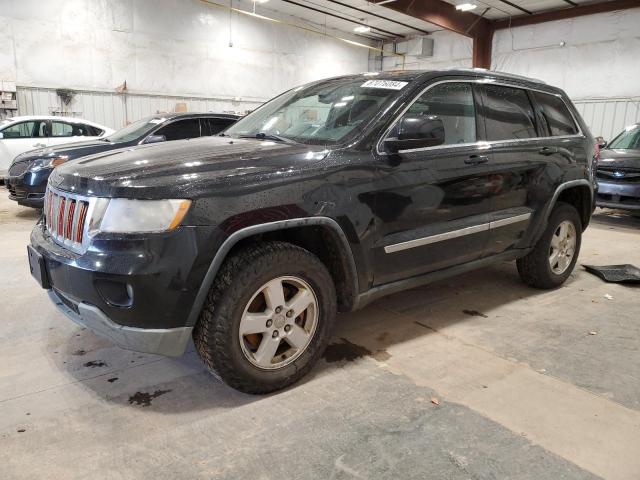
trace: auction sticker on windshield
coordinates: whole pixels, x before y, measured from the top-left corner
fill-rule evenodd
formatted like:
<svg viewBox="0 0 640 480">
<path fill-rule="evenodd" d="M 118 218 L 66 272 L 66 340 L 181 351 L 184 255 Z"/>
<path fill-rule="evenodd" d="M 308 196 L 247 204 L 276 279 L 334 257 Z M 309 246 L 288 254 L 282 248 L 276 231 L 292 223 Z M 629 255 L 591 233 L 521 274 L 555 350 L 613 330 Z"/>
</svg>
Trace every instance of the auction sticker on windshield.
<svg viewBox="0 0 640 480">
<path fill-rule="evenodd" d="M 363 88 L 376 88 L 385 89 L 400 90 L 409 83 L 408 82 L 388 80 L 368 80 L 360 86 Z"/>
</svg>

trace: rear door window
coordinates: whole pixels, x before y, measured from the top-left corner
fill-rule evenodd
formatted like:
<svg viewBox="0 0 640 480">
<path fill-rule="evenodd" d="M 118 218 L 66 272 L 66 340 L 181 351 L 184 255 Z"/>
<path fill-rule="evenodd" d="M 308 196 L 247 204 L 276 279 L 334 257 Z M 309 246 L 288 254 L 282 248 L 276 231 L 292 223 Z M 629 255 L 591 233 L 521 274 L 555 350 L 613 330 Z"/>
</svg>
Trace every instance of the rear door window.
<svg viewBox="0 0 640 480">
<path fill-rule="evenodd" d="M 485 85 L 481 87 L 487 140 L 495 141 L 534 138 L 538 136 L 536 131 L 534 110 L 527 93 L 524 89 L 495 85 Z"/>
<path fill-rule="evenodd" d="M 196 119 L 187 119 L 175 121 L 161 128 L 153 133 L 156 135 L 164 135 L 167 141 L 194 138 L 200 137 L 200 124 L 199 119 L 195 118 Z"/>
<path fill-rule="evenodd" d="M 52 133 L 51 136 L 54 137 L 69 137 L 74 136 L 74 128 L 71 124 L 64 122 L 56 121 L 52 121 L 51 124 Z"/>
<path fill-rule="evenodd" d="M 576 124 L 565 102 L 559 96 L 538 92 L 533 92 L 536 101 L 539 105 L 543 119 L 547 126 L 552 136 L 576 135 L 579 131 Z"/>
</svg>

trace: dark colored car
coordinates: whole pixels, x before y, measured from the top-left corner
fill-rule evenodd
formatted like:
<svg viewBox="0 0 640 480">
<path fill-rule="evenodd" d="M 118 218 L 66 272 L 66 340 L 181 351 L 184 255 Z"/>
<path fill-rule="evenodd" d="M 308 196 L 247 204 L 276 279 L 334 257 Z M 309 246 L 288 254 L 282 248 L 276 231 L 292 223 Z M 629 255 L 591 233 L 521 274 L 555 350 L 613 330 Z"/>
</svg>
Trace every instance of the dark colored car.
<svg viewBox="0 0 640 480">
<path fill-rule="evenodd" d="M 51 148 L 33 150 L 17 156 L 10 165 L 5 183 L 9 192 L 9 198 L 16 201 L 21 205 L 42 209 L 47 181 L 53 169 L 64 162 L 97 153 L 146 144 L 206 136 L 217 134 L 235 122 L 240 117 L 229 114 L 191 113 L 168 113 L 146 117 L 127 126 L 106 137 L 90 141 L 70 143 Z"/>
<path fill-rule="evenodd" d="M 602 207 L 620 209 L 640 212 L 640 123 L 628 127 L 601 150 L 599 163 L 597 167 L 598 189 L 596 197 L 597 206 Z"/>
<path fill-rule="evenodd" d="M 93 156 L 59 166 L 50 177 L 43 221 L 33 229 L 29 249 L 30 269 L 56 305 L 71 319 L 129 349 L 171 355 L 182 355 L 191 336 L 205 364 L 228 384 L 245 392 L 262 393 L 285 387 L 305 375 L 318 360 L 330 337 L 336 312 L 355 310 L 382 296 L 497 262 L 515 259 L 523 281 L 538 288 L 556 288 L 568 278 L 576 262 L 583 232 L 594 209 L 596 143 L 564 91 L 533 80 L 485 71 L 449 70 L 424 72 L 393 72 L 337 77 L 293 89 L 268 102 L 217 136 Z"/>
</svg>

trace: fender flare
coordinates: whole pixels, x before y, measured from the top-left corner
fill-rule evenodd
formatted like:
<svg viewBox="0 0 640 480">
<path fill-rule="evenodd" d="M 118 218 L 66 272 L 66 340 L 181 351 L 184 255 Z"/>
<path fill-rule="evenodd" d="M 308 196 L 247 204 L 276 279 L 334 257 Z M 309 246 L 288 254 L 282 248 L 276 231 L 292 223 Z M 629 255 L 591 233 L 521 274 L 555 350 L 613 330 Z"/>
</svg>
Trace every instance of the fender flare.
<svg viewBox="0 0 640 480">
<path fill-rule="evenodd" d="M 570 188 L 581 186 L 586 186 L 589 188 L 590 196 L 590 202 L 593 203 L 594 193 L 593 185 L 586 179 L 577 179 L 562 183 L 557 186 L 551 199 L 544 208 L 540 217 L 540 220 L 536 228 L 533 233 L 533 240 L 532 244 L 536 243 L 543 233 L 547 226 L 549 218 L 556 204 L 561 193 Z"/>
<path fill-rule="evenodd" d="M 338 235 L 346 254 L 347 261 L 353 280 L 353 290 L 355 298 L 359 293 L 357 271 L 352 250 L 345 234 L 341 227 L 334 219 L 327 217 L 309 217 L 307 218 L 297 218 L 254 225 L 240 229 L 231 234 L 221 245 L 215 255 L 200 286 L 188 317 L 186 326 L 194 326 L 198 319 L 204 303 L 219 270 L 231 249 L 242 239 L 258 234 L 304 226 L 326 226 L 330 228 Z"/>
</svg>

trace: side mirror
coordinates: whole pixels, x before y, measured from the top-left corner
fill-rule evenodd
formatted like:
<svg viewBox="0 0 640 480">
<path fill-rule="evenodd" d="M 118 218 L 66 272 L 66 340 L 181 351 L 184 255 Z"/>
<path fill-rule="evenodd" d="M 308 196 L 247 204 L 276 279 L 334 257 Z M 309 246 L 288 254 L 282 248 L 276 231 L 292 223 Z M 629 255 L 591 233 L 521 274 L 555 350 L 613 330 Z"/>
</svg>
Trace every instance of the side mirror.
<svg viewBox="0 0 640 480">
<path fill-rule="evenodd" d="M 596 142 L 598 145 L 600 149 L 602 149 L 606 148 L 607 144 L 607 143 L 602 136 L 600 136 L 595 138 Z"/>
<path fill-rule="evenodd" d="M 145 139 L 144 144 L 148 144 L 164 142 L 166 141 L 166 137 L 163 135 L 150 135 Z"/>
<path fill-rule="evenodd" d="M 397 128 L 397 137 L 388 138 L 384 140 L 384 145 L 386 150 L 391 153 L 396 153 L 399 151 L 407 149 L 431 147 L 443 144 L 445 140 L 445 136 L 444 125 L 440 117 L 431 115 L 407 114 L 402 117 Z"/>
</svg>

